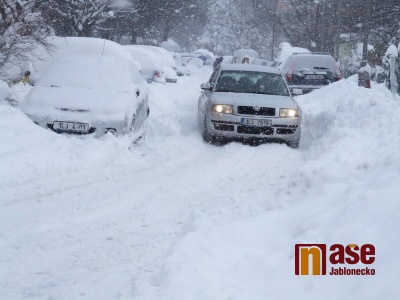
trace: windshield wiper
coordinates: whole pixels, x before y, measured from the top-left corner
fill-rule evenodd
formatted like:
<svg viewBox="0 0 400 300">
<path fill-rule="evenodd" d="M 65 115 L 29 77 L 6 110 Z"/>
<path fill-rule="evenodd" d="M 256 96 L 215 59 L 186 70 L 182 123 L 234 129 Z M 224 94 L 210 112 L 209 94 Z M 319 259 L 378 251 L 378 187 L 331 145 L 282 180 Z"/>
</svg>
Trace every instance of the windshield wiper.
<svg viewBox="0 0 400 300">
<path fill-rule="evenodd" d="M 318 69 L 325 70 L 330 69 L 326 67 L 314 67 L 314 69 Z"/>
</svg>

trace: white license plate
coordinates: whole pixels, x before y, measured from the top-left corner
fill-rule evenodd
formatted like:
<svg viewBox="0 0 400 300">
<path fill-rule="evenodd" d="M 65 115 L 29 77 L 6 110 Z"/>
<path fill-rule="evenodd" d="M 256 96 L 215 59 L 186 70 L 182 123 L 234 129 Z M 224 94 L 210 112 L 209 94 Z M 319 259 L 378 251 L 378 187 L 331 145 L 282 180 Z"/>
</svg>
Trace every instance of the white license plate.
<svg viewBox="0 0 400 300">
<path fill-rule="evenodd" d="M 305 78 L 308 79 L 324 79 L 324 75 L 306 75 Z"/>
<path fill-rule="evenodd" d="M 56 130 L 64 131 L 83 132 L 88 132 L 90 127 L 89 124 L 85 123 L 69 122 L 60 121 L 57 121 L 53 122 L 53 129 Z"/>
<path fill-rule="evenodd" d="M 241 120 L 241 124 L 247 126 L 267 127 L 270 127 L 271 125 L 271 120 L 252 119 L 246 118 L 242 118 Z"/>
</svg>

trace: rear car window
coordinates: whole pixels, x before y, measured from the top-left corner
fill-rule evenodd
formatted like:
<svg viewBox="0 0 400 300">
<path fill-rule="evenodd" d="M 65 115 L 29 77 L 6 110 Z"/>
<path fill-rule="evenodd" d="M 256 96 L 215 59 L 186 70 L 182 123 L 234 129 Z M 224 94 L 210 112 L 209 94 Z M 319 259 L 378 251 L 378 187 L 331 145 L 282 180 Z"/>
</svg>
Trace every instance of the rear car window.
<svg viewBox="0 0 400 300">
<path fill-rule="evenodd" d="M 295 71 L 312 70 L 325 70 L 333 72 L 331 73 L 336 73 L 336 64 L 334 60 L 331 56 L 325 55 L 297 55 L 289 59 L 285 65 L 284 70 L 291 69 Z"/>
</svg>

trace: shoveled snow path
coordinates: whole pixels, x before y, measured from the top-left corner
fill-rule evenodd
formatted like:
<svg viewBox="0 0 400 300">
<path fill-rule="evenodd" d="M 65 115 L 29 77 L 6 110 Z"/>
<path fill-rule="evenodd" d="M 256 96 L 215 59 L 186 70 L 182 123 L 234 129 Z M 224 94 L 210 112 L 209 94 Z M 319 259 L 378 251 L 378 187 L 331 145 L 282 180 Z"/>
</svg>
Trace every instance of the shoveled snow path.
<svg viewBox="0 0 400 300">
<path fill-rule="evenodd" d="M 206 72 L 197 76 L 181 78 L 179 84 L 151 85 L 151 114 L 149 132 L 146 142 L 133 148 L 129 156 L 123 156 L 102 169 L 92 168 L 29 181 L 15 187 L 8 186 L 2 192 L 1 212 L 3 226 L 0 231 L 2 255 L 1 264 L 0 298 L 61 299 L 75 299 L 79 297 L 90 299 L 156 299 L 158 281 L 163 258 L 180 236 L 191 229 L 191 224 L 198 214 L 213 219 L 230 216 L 234 219 L 257 215 L 261 211 L 283 207 L 285 203 L 275 201 L 276 195 L 286 192 L 290 174 L 301 162 L 301 151 L 292 150 L 283 145 L 265 145 L 254 147 L 233 143 L 220 148 L 203 143 L 196 122 L 197 101 L 200 83 L 206 79 L 210 72 Z"/>
</svg>

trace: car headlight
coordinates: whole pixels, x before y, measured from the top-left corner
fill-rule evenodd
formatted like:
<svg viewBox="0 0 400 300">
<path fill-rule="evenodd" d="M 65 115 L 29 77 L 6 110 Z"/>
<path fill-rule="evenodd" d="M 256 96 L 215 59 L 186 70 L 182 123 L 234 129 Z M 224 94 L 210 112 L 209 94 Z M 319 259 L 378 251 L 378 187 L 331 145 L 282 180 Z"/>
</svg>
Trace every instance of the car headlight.
<svg viewBox="0 0 400 300">
<path fill-rule="evenodd" d="M 212 110 L 213 112 L 229 114 L 233 114 L 233 107 L 234 106 L 230 105 L 217 104 L 212 106 Z"/>
<path fill-rule="evenodd" d="M 280 109 L 280 116 L 281 118 L 298 117 L 299 115 L 299 111 L 296 109 L 295 109 L 284 108 Z"/>
</svg>

